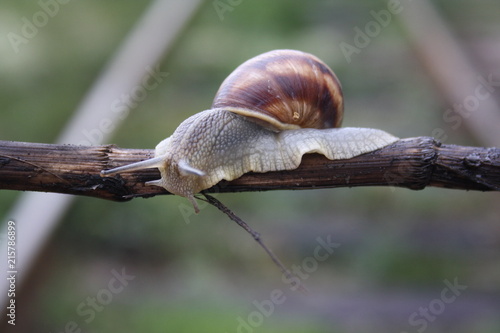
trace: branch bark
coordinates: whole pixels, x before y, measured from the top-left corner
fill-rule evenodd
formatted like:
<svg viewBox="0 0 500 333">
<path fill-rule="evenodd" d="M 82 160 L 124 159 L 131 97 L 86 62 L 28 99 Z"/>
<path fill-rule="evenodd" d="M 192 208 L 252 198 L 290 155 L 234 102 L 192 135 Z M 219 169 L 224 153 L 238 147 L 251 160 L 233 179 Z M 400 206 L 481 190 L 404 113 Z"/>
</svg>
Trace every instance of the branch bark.
<svg viewBox="0 0 500 333">
<path fill-rule="evenodd" d="M 288 189 L 308 189 L 363 186 L 395 186 L 418 190 L 429 186 L 468 190 L 491 191 L 500 191 L 500 148 L 469 147 L 452 145 L 442 145 L 429 137 L 416 137 L 398 141 L 377 151 L 346 160 L 328 160 L 323 155 L 314 154 L 306 155 L 297 170 L 262 173 L 248 173 L 231 182 L 223 181 L 206 192 L 234 192 Z M 120 148 L 113 145 L 95 146 L 82 146 L 0 141 L 0 189 L 52 192 L 87 196 L 118 201 L 125 201 L 135 197 L 147 197 L 169 193 L 160 187 L 143 185 L 148 181 L 160 178 L 159 170 L 151 169 L 104 178 L 99 175 L 101 170 L 131 163 L 150 158 L 155 154 L 153 150 Z"/>
</svg>

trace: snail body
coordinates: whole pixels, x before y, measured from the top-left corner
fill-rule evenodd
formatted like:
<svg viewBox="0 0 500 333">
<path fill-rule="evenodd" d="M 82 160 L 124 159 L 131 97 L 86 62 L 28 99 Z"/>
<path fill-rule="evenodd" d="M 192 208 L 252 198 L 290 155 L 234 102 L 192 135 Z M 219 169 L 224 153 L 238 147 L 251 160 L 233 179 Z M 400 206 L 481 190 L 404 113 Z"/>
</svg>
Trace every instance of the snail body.
<svg viewBox="0 0 500 333">
<path fill-rule="evenodd" d="M 343 100 L 341 86 L 336 76 L 321 60 L 310 54 L 292 50 L 275 50 L 260 55 L 245 62 L 226 78 L 216 95 L 211 109 L 200 112 L 184 120 L 170 137 L 166 138 L 155 147 L 155 158 L 101 172 L 106 175 L 147 168 L 159 168 L 162 178 L 145 184 L 160 186 L 172 193 L 188 198 L 198 212 L 194 194 L 211 187 L 224 179 L 230 181 L 248 172 L 264 172 L 296 169 L 305 153 L 321 153 L 329 159 L 345 159 L 376 150 L 396 141 L 396 137 L 378 129 L 362 128 L 337 128 L 341 124 L 343 113 Z"/>
</svg>

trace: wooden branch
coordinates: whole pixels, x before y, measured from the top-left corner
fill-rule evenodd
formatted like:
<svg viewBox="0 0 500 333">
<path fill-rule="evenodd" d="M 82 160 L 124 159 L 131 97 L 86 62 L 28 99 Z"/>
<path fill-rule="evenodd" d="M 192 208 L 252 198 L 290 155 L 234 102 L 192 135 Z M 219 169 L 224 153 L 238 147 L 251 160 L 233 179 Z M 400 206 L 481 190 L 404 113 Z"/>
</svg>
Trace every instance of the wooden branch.
<svg viewBox="0 0 500 333">
<path fill-rule="evenodd" d="M 233 192 L 287 189 L 307 189 L 364 186 L 395 186 L 418 190 L 430 186 L 469 190 L 500 191 L 500 149 L 449 145 L 441 145 L 431 137 L 416 137 L 398 141 L 377 151 L 346 160 L 328 160 L 323 155 L 313 154 L 304 156 L 302 163 L 297 170 L 263 173 L 249 173 L 232 182 L 223 181 L 206 192 Z M 119 201 L 124 201 L 136 197 L 146 197 L 169 193 L 162 188 L 153 186 L 145 186 L 144 182 L 161 178 L 157 169 L 150 169 L 103 178 L 99 174 L 101 170 L 144 160 L 153 156 L 153 150 L 131 149 L 123 149 L 113 145 L 99 146 L 80 146 L 0 141 L 0 189 L 53 192 L 88 196 Z"/>
</svg>

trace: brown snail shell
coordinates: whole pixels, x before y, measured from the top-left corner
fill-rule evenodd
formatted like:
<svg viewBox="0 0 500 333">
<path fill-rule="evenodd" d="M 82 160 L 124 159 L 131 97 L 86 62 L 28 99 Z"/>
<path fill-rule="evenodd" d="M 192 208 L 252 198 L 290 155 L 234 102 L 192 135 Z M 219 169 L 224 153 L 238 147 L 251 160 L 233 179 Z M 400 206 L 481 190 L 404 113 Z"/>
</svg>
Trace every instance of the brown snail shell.
<svg viewBox="0 0 500 333">
<path fill-rule="evenodd" d="M 340 127 L 343 116 L 343 97 L 340 82 L 334 73 L 327 65 L 314 55 L 294 50 L 274 50 L 255 57 L 245 62 L 238 67 L 224 80 L 213 101 L 212 108 L 222 108 L 254 119 L 260 123 L 265 122 L 267 126 L 271 126 L 279 130 L 299 128 L 329 128 Z"/>
</svg>

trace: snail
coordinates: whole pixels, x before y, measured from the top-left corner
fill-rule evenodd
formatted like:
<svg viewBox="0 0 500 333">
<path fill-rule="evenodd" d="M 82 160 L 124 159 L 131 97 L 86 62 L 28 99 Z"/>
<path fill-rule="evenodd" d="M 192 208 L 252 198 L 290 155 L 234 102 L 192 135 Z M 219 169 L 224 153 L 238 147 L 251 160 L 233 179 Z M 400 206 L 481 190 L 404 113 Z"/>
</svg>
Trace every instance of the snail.
<svg viewBox="0 0 500 333">
<path fill-rule="evenodd" d="M 346 159 L 379 149 L 396 141 L 396 137 L 381 130 L 368 128 L 339 128 L 343 117 L 343 98 L 341 86 L 336 76 L 329 67 L 314 55 L 294 50 L 275 50 L 257 56 L 241 64 L 224 80 L 215 97 L 211 109 L 195 114 L 181 123 L 171 136 L 163 140 L 156 146 L 154 158 L 101 172 L 102 176 L 148 168 L 159 168 L 161 179 L 146 182 L 146 185 L 160 186 L 172 193 L 188 198 L 194 206 L 195 212 L 199 211 L 194 195 L 224 179 L 230 181 L 248 172 L 264 172 L 297 169 L 304 154 L 311 153 L 323 154 L 329 159 Z"/>
</svg>

